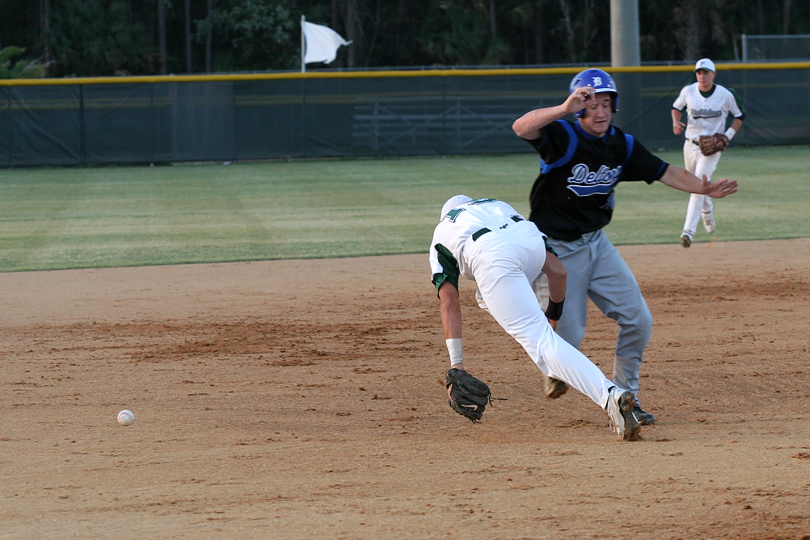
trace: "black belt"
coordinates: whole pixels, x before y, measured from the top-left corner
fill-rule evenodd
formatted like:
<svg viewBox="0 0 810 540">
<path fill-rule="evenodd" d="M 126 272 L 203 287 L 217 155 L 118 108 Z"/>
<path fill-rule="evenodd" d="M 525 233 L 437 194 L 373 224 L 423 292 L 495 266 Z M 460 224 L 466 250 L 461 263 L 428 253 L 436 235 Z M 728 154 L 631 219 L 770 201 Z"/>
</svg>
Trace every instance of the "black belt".
<svg viewBox="0 0 810 540">
<path fill-rule="evenodd" d="M 480 237 L 485 234 L 491 232 L 491 230 L 487 228 L 483 228 L 479 230 L 472 234 L 472 238 L 474 242 L 475 241 Z"/>
<path fill-rule="evenodd" d="M 692 139 L 686 139 L 688 140 L 694 144 L 698 146 L 700 146 L 700 142 L 699 144 L 698 140 Z"/>
<path fill-rule="evenodd" d="M 475 241 L 482 236 L 487 233 L 492 231 L 488 228 L 482 228 L 472 234 L 473 241 Z M 518 216 L 511 216 L 511 219 L 515 222 L 525 221 L 522 217 Z"/>
</svg>

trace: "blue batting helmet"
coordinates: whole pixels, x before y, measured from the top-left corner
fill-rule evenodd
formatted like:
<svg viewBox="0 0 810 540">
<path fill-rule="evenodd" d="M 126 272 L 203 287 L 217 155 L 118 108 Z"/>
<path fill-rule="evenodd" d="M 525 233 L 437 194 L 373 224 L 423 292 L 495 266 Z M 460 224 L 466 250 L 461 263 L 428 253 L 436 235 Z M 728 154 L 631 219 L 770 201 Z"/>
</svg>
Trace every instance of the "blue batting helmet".
<svg viewBox="0 0 810 540">
<path fill-rule="evenodd" d="M 586 69 L 577 74 L 572 80 L 569 86 L 569 94 L 582 87 L 590 87 L 594 88 L 595 93 L 609 92 L 613 93 L 612 110 L 614 113 L 618 111 L 618 92 L 615 83 L 610 75 L 605 71 L 598 69 Z M 581 118 L 582 114 L 582 109 L 573 115 L 577 118 Z"/>
</svg>

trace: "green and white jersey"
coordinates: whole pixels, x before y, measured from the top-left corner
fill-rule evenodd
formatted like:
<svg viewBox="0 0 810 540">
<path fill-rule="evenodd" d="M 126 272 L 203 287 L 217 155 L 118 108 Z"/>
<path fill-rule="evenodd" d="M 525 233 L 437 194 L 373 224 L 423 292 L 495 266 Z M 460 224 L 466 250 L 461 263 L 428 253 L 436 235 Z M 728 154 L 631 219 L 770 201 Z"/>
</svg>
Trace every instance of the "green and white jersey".
<svg viewBox="0 0 810 540">
<path fill-rule="evenodd" d="M 449 281 L 458 288 L 459 276 L 475 281 L 464 250 L 469 248 L 468 239 L 474 240 L 480 235 L 493 231 L 503 231 L 525 220 L 516 210 L 506 203 L 495 199 L 480 199 L 470 200 L 451 209 L 443 216 L 434 230 L 429 256 L 432 280 L 437 290 L 442 283 Z"/>
<path fill-rule="evenodd" d="M 686 109 L 688 116 L 685 134 L 686 138 L 696 140 L 702 135 L 710 135 L 725 132 L 727 117 L 730 113 L 734 118 L 744 118 L 744 113 L 742 103 L 736 93 L 720 85 L 714 85 L 711 91 L 705 93 L 700 91 L 697 82 L 683 88 L 678 97 L 673 104 L 674 109 L 682 111 Z"/>
</svg>

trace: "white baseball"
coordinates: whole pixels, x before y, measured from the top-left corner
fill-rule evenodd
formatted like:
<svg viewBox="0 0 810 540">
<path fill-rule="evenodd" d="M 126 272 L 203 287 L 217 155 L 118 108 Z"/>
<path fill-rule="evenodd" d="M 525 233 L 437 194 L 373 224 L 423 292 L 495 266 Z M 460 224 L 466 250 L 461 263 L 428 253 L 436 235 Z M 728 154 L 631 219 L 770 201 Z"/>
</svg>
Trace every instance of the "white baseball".
<svg viewBox="0 0 810 540">
<path fill-rule="evenodd" d="M 130 426 L 134 421 L 134 414 L 129 410 L 126 409 L 119 412 L 117 418 L 119 423 L 124 426 Z"/>
</svg>

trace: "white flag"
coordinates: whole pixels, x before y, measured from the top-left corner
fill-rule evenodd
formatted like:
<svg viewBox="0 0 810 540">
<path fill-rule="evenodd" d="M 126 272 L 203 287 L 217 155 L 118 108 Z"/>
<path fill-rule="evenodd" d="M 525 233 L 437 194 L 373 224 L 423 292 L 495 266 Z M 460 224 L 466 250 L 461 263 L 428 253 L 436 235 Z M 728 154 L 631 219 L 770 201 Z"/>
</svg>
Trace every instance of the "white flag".
<svg viewBox="0 0 810 540">
<path fill-rule="evenodd" d="M 324 62 L 328 64 L 335 60 L 338 48 L 342 45 L 348 45 L 352 42 L 348 42 L 336 32 L 327 26 L 318 25 L 302 21 L 302 30 L 305 41 L 305 48 L 304 63 Z"/>
</svg>

